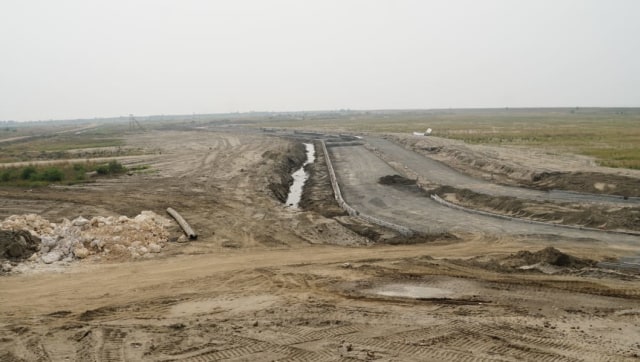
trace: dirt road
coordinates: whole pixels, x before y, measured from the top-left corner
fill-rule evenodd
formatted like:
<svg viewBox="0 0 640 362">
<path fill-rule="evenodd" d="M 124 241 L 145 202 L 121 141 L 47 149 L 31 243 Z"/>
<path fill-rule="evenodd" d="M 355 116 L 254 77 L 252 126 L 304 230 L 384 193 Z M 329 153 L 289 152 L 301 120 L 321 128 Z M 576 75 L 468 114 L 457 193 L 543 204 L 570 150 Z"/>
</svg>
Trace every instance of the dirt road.
<svg viewBox="0 0 640 362">
<path fill-rule="evenodd" d="M 319 246 L 274 250 L 237 250 L 116 265 L 101 264 L 77 266 L 64 273 L 2 278 L 2 345 L 6 358 L 18 355 L 28 360 L 175 360 L 198 361 L 229 360 L 334 360 L 344 358 L 391 360 L 530 360 L 624 359 L 640 352 L 637 342 L 640 289 L 639 281 L 609 281 L 575 276 L 501 275 L 475 267 L 433 258 L 429 256 L 471 255 L 489 244 L 475 241 L 454 245 L 354 248 Z M 434 289 L 450 293 L 446 300 L 432 299 L 426 293 L 423 300 L 391 297 L 378 293 L 390 288 L 416 290 L 417 296 Z M 511 250 L 515 245 L 503 245 L 493 250 Z"/>
<path fill-rule="evenodd" d="M 516 235 L 501 228 L 459 232 L 460 238 L 413 245 L 385 245 L 363 246 L 362 238 L 335 220 L 313 212 L 288 210 L 273 197 L 268 185 L 280 179 L 281 163 L 293 149 L 290 140 L 235 132 L 155 131 L 128 136 L 127 143 L 150 151 L 144 160 L 136 161 L 150 166 L 147 172 L 71 187 L 52 187 L 30 190 L 0 189 L 0 216 L 32 211 L 50 219 L 100 215 L 134 215 L 145 209 L 161 213 L 169 206 L 178 209 L 200 235 L 198 241 L 183 244 L 171 243 L 156 257 L 146 260 L 93 258 L 48 268 L 37 268 L 22 274 L 0 276 L 0 361 L 245 361 L 252 360 L 320 361 L 353 360 L 408 361 L 635 360 L 640 354 L 640 309 L 640 281 L 636 274 L 552 264 L 563 259 L 547 258 L 538 267 L 523 264 L 519 249 L 537 250 L 552 243 L 571 255 L 599 260 L 630 254 L 624 243 L 576 240 L 558 235 Z M 344 163 L 352 159 L 351 152 L 362 152 L 361 168 L 377 168 L 379 160 L 362 148 L 334 148 Z M 406 195 L 392 191 L 384 202 L 399 204 Z M 326 190 L 327 176 L 315 179 L 314 189 Z M 368 179 L 357 182 L 356 173 L 342 175 L 367 187 Z M 461 216 L 441 214 L 443 221 Z M 401 215 L 411 217 L 410 209 Z"/>
</svg>

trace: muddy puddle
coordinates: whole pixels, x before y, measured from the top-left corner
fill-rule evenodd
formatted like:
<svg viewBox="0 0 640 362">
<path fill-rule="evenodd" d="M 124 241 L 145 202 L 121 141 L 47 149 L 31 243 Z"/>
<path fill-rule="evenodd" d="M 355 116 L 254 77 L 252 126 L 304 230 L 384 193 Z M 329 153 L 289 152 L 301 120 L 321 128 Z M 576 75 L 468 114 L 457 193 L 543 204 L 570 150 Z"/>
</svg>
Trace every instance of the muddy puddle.
<svg viewBox="0 0 640 362">
<path fill-rule="evenodd" d="M 299 203 L 301 198 L 304 185 L 310 175 L 305 171 L 304 167 L 309 164 L 313 163 L 315 160 L 315 148 L 313 144 L 309 143 L 304 143 L 306 150 L 307 159 L 301 168 L 294 172 L 292 175 L 294 181 L 290 188 L 288 196 L 286 202 L 287 207 L 294 208 L 298 209 Z"/>
<path fill-rule="evenodd" d="M 370 282 L 348 286 L 347 287 L 350 291 L 363 296 L 376 297 L 386 297 L 427 300 L 430 299 L 461 299 L 476 298 L 482 294 L 483 288 L 473 281 L 463 280 L 458 278 L 440 277 L 419 281 L 397 281 L 392 280 L 386 281 Z"/>
<path fill-rule="evenodd" d="M 173 306 L 170 311 L 169 315 L 173 317 L 182 317 L 196 315 L 201 315 L 226 312 L 229 313 L 235 313 L 250 312 L 266 308 L 278 302 L 279 298 L 269 295 L 254 295 L 256 296 L 234 297 L 227 297 L 213 298 L 184 302 Z"/>
<path fill-rule="evenodd" d="M 397 283 L 393 283 L 364 291 L 369 294 L 373 294 L 382 296 L 421 299 L 446 298 L 451 297 L 454 293 L 453 291 L 441 288 L 407 284 Z"/>
</svg>

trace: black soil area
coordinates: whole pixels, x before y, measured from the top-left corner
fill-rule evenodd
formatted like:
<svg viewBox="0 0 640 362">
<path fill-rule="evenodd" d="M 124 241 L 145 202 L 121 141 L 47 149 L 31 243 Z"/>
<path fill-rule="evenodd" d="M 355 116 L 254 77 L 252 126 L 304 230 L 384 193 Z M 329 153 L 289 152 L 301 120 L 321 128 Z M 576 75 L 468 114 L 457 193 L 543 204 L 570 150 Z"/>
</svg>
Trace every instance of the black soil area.
<svg viewBox="0 0 640 362">
<path fill-rule="evenodd" d="M 408 191 L 425 196 L 428 196 L 428 194 L 418 186 L 416 180 L 406 178 L 405 176 L 397 175 L 390 175 L 384 176 L 379 178 L 378 183 L 382 185 L 390 186 L 404 191 Z"/>
<path fill-rule="evenodd" d="M 25 230 L 16 231 L 6 230 L 0 230 L 0 259 L 4 258 L 17 261 L 26 259 L 28 258 L 39 249 L 40 244 L 40 240 Z"/>
<path fill-rule="evenodd" d="M 433 192 L 444 199 L 451 195 L 455 196 L 455 203 L 461 206 L 513 217 L 526 218 L 538 221 L 558 223 L 566 225 L 576 225 L 607 230 L 622 229 L 627 230 L 640 231 L 640 207 L 611 208 L 606 206 L 563 203 L 556 203 L 547 201 L 543 202 L 504 196 L 493 196 L 482 194 L 466 189 L 459 189 L 448 186 L 436 188 Z"/>
<path fill-rule="evenodd" d="M 388 175 L 386 176 L 380 177 L 378 183 L 382 184 L 383 185 L 416 185 L 416 181 L 407 178 L 399 175 Z"/>
</svg>

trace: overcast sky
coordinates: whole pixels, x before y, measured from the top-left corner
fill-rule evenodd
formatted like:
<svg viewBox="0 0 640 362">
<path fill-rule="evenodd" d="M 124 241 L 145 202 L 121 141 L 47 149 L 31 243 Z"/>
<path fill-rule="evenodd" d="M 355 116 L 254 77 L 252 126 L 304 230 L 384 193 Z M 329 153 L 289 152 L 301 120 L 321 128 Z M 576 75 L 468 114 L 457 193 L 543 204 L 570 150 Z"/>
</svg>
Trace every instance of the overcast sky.
<svg viewBox="0 0 640 362">
<path fill-rule="evenodd" d="M 38 120 L 137 115 L 299 110 L 499 107 L 582 106 L 640 106 L 640 1 L 606 0 L 459 1 L 360 0 L 235 0 L 231 1 L 165 0 L 1 0 L 0 5 L 0 120 Z"/>
</svg>

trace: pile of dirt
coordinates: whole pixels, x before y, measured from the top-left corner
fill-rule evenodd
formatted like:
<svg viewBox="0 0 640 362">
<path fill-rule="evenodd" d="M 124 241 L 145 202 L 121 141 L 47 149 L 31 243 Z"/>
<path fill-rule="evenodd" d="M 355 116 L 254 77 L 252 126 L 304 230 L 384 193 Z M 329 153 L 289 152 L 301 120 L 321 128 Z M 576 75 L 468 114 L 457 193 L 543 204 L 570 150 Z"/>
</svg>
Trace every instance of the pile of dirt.
<svg viewBox="0 0 640 362">
<path fill-rule="evenodd" d="M 173 222 L 150 211 L 143 211 L 133 219 L 125 216 L 115 217 L 94 217 L 90 220 L 80 216 L 72 220 L 64 219 L 59 223 L 53 223 L 35 214 L 13 215 L 0 222 L 1 235 L 16 235 L 19 240 L 25 239 L 23 250 L 34 250 L 30 255 L 29 261 L 48 264 L 59 262 L 66 262 L 76 259 L 83 259 L 94 255 L 112 258 L 116 257 L 137 258 L 148 256 L 153 253 L 159 253 L 166 244 L 169 237 L 168 228 Z M 14 241 L 12 250 L 20 247 Z M 18 252 L 21 256 L 26 254 Z"/>
<path fill-rule="evenodd" d="M 547 247 L 538 251 L 534 252 L 522 250 L 504 257 L 496 257 L 480 256 L 469 259 L 448 260 L 453 264 L 476 267 L 500 273 L 510 273 L 528 271 L 538 271 L 546 274 L 569 273 L 575 273 L 576 271 L 589 269 L 597 267 L 597 262 L 593 260 L 580 258 L 564 253 L 553 247 Z"/>
<path fill-rule="evenodd" d="M 389 175 L 383 176 L 378 179 L 378 183 L 382 185 L 389 186 L 405 191 L 411 192 L 418 195 L 425 196 L 429 196 L 423 189 L 419 187 L 415 179 L 410 179 L 400 175 L 394 174 L 396 175 Z"/>
<path fill-rule="evenodd" d="M 588 259 L 583 259 L 564 253 L 553 247 L 548 247 L 536 252 L 524 251 L 520 251 L 507 257 L 501 261 L 501 265 L 512 267 L 521 267 L 536 264 L 545 264 L 560 267 L 579 269 L 587 267 L 595 267 L 598 262 Z"/>
<path fill-rule="evenodd" d="M 11 230 L 0 230 L 0 258 L 5 258 L 11 260 L 21 260 L 29 258 L 39 249 L 40 239 L 25 230 L 19 230 L 15 231 Z"/>
<path fill-rule="evenodd" d="M 416 184 L 416 180 L 412 180 L 402 176 L 395 174 L 397 175 L 390 175 L 384 176 L 379 178 L 378 183 L 384 185 L 414 185 Z"/>
</svg>

